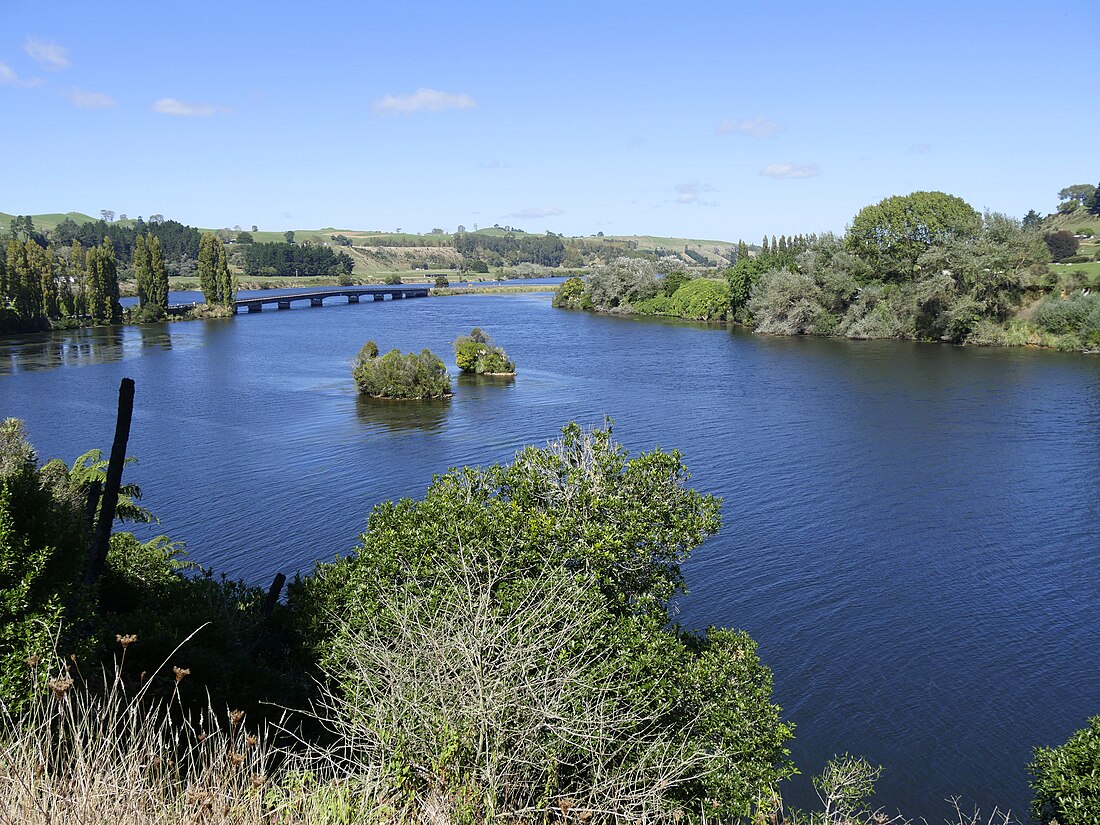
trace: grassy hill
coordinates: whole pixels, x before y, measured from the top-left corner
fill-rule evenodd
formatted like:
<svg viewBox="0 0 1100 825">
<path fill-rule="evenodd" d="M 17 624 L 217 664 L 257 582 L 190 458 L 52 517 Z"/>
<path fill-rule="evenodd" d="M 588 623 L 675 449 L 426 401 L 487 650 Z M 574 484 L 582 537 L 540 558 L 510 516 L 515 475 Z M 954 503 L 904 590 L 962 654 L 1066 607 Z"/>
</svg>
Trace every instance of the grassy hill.
<svg viewBox="0 0 1100 825">
<path fill-rule="evenodd" d="M 78 224 L 98 219 L 78 212 L 69 212 L 67 213 L 51 213 L 31 215 L 34 225 L 37 229 L 53 229 L 67 218 L 71 219 Z M 10 220 L 17 216 L 0 211 L 0 228 L 6 231 L 10 224 Z"/>
</svg>

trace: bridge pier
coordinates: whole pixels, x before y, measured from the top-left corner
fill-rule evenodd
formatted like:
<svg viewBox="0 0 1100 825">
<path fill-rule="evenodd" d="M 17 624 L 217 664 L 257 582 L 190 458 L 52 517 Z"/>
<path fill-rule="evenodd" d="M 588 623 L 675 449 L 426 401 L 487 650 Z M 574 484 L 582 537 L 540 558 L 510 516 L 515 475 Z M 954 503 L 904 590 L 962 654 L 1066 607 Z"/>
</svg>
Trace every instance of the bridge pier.
<svg viewBox="0 0 1100 825">
<path fill-rule="evenodd" d="M 310 298 L 311 307 L 319 307 L 323 306 L 323 298 L 317 297 Z"/>
<path fill-rule="evenodd" d="M 277 308 L 280 310 L 288 310 L 291 308 L 289 299 L 286 301 L 278 301 Z"/>
<path fill-rule="evenodd" d="M 360 303 L 360 298 L 358 294 L 349 294 L 347 297 L 349 304 L 354 303 Z"/>
<path fill-rule="evenodd" d="M 257 313 L 262 312 L 262 303 L 257 302 L 247 304 L 249 314 L 250 313 Z"/>
<path fill-rule="evenodd" d="M 403 292 L 395 291 L 392 295 L 392 300 L 396 300 L 404 298 L 405 296 Z"/>
<path fill-rule="evenodd" d="M 373 296 L 373 300 L 376 301 L 383 301 L 386 299 L 385 298 L 384 294 L 374 294 Z"/>
</svg>

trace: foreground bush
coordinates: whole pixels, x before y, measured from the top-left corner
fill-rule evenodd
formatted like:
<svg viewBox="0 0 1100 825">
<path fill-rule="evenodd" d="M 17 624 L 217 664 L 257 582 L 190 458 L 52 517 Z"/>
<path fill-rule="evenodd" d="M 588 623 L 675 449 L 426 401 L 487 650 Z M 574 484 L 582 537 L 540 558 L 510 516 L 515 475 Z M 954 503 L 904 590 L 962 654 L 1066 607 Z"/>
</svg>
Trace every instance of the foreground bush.
<svg viewBox="0 0 1100 825">
<path fill-rule="evenodd" d="M 1087 727 L 1077 732 L 1063 745 L 1053 748 L 1040 747 L 1035 750 L 1034 761 L 1030 767 L 1034 792 L 1033 813 L 1037 820 L 1045 825 L 1056 821 L 1061 825 L 1094 825 L 1100 821 L 1100 715 L 1090 719 Z"/>
<path fill-rule="evenodd" d="M 372 341 L 368 341 L 359 352 L 354 362 L 353 376 L 360 393 L 378 398 L 405 399 L 418 399 L 441 398 L 451 395 L 450 379 L 442 360 L 428 349 L 418 354 L 414 353 L 402 354 L 397 348 L 380 357 L 377 345 Z"/>
<path fill-rule="evenodd" d="M 333 687 L 332 713 L 359 747 L 363 764 L 380 764 L 393 793 L 419 804 L 510 818 L 572 814 L 583 819 L 698 817 L 698 800 L 709 800 L 708 814 L 723 818 L 746 815 L 790 769 L 783 744 L 792 733 L 771 701 L 771 677 L 746 635 L 724 630 L 688 635 L 670 625 L 669 600 L 684 588 L 680 565 L 692 549 L 719 527 L 718 500 L 686 489 L 687 474 L 677 453 L 651 452 L 630 460 L 607 429 L 586 433 L 571 424 L 560 441 L 520 452 L 511 465 L 455 470 L 436 478 L 423 499 L 384 503 L 373 510 L 355 557 L 321 565 L 290 589 L 289 602 Z"/>
</svg>

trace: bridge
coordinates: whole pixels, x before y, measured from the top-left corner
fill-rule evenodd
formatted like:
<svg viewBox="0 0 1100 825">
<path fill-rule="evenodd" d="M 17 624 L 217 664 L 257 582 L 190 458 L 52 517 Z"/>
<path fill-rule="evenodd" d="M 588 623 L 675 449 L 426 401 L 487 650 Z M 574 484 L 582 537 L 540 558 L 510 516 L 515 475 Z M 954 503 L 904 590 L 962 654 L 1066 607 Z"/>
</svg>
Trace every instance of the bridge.
<svg viewBox="0 0 1100 825">
<path fill-rule="evenodd" d="M 263 311 L 264 306 L 275 306 L 278 310 L 291 309 L 291 302 L 308 300 L 313 307 L 323 306 L 325 298 L 346 297 L 348 303 L 359 303 L 363 295 L 374 301 L 392 300 L 408 298 L 427 297 L 431 288 L 427 285 L 411 285 L 409 286 L 380 286 L 339 288 L 298 293 L 248 297 L 233 301 L 233 313 L 236 314 L 245 308 L 250 313 Z M 182 304 L 173 304 L 168 306 L 166 311 L 169 316 L 181 316 L 201 305 L 193 302 Z"/>
<path fill-rule="evenodd" d="M 234 301 L 233 308 L 235 314 L 246 308 L 249 313 L 261 312 L 265 306 L 273 305 L 281 310 L 290 309 L 292 302 L 308 300 L 312 307 L 322 307 L 326 298 L 345 297 L 348 303 L 359 303 L 362 297 L 366 296 L 373 301 L 384 301 L 388 295 L 390 300 L 396 300 L 408 298 L 428 297 L 430 288 L 428 285 L 410 285 L 408 286 L 382 286 L 341 288 L 288 294 L 265 296 L 254 296 Z"/>
</svg>

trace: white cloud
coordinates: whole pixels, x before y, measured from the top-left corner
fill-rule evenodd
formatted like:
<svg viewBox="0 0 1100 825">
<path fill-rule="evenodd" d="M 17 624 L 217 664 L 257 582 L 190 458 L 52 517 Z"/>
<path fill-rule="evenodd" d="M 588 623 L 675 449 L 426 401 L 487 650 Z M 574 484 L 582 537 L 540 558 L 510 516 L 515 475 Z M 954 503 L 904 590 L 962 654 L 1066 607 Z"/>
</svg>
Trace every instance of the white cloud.
<svg viewBox="0 0 1100 825">
<path fill-rule="evenodd" d="M 413 93 L 402 95 L 387 95 L 374 103 L 374 111 L 385 114 L 410 114 L 420 112 L 435 112 L 452 110 L 476 109 L 478 105 L 473 98 L 466 94 L 459 94 L 430 89 L 422 88 Z"/>
<path fill-rule="evenodd" d="M 770 164 L 760 171 L 761 176 L 784 179 L 794 179 L 814 177 L 820 175 L 820 168 L 814 163 L 799 165 L 788 163 Z"/>
<path fill-rule="evenodd" d="M 928 154 L 932 149 L 932 145 L 926 142 L 922 142 L 911 145 L 906 151 L 911 154 Z"/>
<path fill-rule="evenodd" d="M 753 118 L 737 120 L 728 119 L 720 123 L 717 128 L 717 133 L 721 135 L 728 134 L 743 134 L 759 139 L 767 139 L 785 130 L 785 125 L 766 117 L 760 116 Z"/>
<path fill-rule="evenodd" d="M 564 214 L 562 209 L 554 207 L 529 207 L 513 213 L 503 216 L 507 218 L 530 219 L 536 219 L 557 216 Z"/>
<path fill-rule="evenodd" d="M 112 108 L 117 105 L 117 101 L 109 95 L 99 92 L 81 89 L 74 87 L 63 93 L 65 97 L 75 106 L 79 108 L 94 109 Z"/>
<path fill-rule="evenodd" d="M 186 117 L 208 117 L 218 114 L 225 114 L 231 111 L 228 107 L 213 105 L 205 103 L 189 103 L 173 98 L 165 97 L 159 99 L 153 103 L 152 108 L 154 112 L 173 116 Z"/>
<path fill-rule="evenodd" d="M 483 169 L 492 170 L 504 168 L 511 168 L 511 164 L 507 162 L 503 162 L 496 159 L 478 162 L 478 166 Z"/>
<path fill-rule="evenodd" d="M 21 78 L 11 67 L 4 63 L 0 62 L 0 85 L 10 86 L 20 88 L 30 88 L 38 86 L 42 84 L 42 80 L 38 78 Z"/>
<path fill-rule="evenodd" d="M 24 50 L 34 60 L 51 71 L 59 71 L 69 68 L 71 64 L 68 58 L 66 48 L 54 42 L 42 40 L 28 36 L 24 44 Z"/>
<path fill-rule="evenodd" d="M 686 183 L 676 184 L 675 189 L 677 196 L 674 202 L 685 205 L 712 206 L 718 205 L 715 201 L 703 199 L 702 194 L 714 191 L 710 185 L 693 182 Z"/>
</svg>

